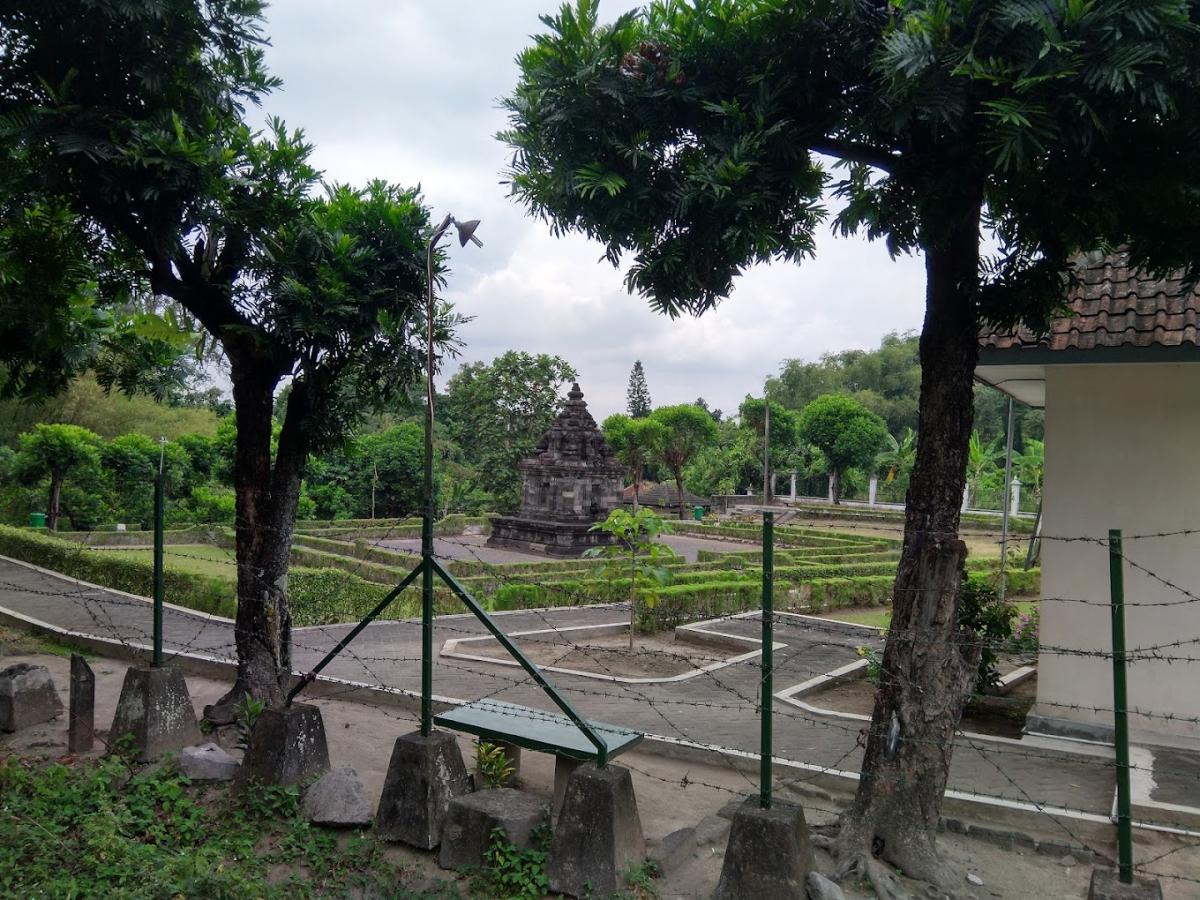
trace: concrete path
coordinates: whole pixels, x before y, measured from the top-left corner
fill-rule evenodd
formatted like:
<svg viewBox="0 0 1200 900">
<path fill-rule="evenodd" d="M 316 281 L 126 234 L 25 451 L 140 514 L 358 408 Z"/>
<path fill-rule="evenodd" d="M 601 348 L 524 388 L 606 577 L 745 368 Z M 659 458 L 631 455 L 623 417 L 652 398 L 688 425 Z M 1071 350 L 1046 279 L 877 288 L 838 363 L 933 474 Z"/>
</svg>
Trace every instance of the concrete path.
<svg viewBox="0 0 1200 900">
<path fill-rule="evenodd" d="M 555 673 L 553 681 L 585 716 L 658 735 L 754 754 L 760 745 L 756 705 L 761 672 L 756 658 L 681 681 L 652 684 L 623 684 Z M 1114 791 L 1112 758 L 1104 752 L 1064 752 L 1021 742 L 959 740 L 954 752 L 949 789 L 988 797 L 998 819 L 1010 805 L 1039 805 L 1081 812 L 1083 819 L 1058 819 L 1063 841 L 1071 840 L 1073 829 L 1107 820 Z M 83 586 L 72 580 L 0 559 L 0 612 L 121 643 L 149 644 L 152 624 L 150 602 L 117 592 Z M 813 779 L 826 770 L 856 773 L 861 762 L 860 722 L 815 715 L 775 701 L 775 755 L 808 767 L 778 772 Z M 323 674 L 370 685 L 419 691 L 420 625 L 415 620 L 373 623 Z M 855 634 L 810 626 L 796 620 L 780 622 L 775 639 L 787 646 L 776 651 L 775 693 L 857 659 L 855 645 L 865 642 Z M 551 702 L 522 671 L 499 664 L 435 658 L 434 694 L 464 700 L 492 697 L 543 709 L 553 709 Z M 167 649 L 222 660 L 234 659 L 233 622 L 168 607 L 163 618 Z M 499 622 L 510 632 L 626 621 L 627 611 L 611 606 L 502 613 Z M 308 671 L 352 626 L 342 625 L 298 629 L 294 636 L 293 662 L 298 671 Z M 484 634 L 484 626 L 469 616 L 446 616 L 435 621 L 435 651 L 449 638 Z M 756 636 L 760 627 L 756 619 L 721 622 L 720 629 Z M 747 790 L 754 790 L 753 778 L 747 775 Z M 688 764 L 680 762 L 681 778 Z"/>
</svg>

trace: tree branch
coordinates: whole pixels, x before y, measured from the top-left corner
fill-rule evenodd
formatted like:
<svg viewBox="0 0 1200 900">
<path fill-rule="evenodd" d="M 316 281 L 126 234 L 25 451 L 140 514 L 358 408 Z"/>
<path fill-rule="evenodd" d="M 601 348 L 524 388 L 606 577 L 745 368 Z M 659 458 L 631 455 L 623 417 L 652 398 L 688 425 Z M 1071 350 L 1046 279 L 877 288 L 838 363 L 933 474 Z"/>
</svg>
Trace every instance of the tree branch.
<svg viewBox="0 0 1200 900">
<path fill-rule="evenodd" d="M 808 141 L 809 150 L 852 162 L 866 164 L 889 173 L 893 172 L 902 157 L 877 147 L 829 137 L 821 137 Z"/>
</svg>

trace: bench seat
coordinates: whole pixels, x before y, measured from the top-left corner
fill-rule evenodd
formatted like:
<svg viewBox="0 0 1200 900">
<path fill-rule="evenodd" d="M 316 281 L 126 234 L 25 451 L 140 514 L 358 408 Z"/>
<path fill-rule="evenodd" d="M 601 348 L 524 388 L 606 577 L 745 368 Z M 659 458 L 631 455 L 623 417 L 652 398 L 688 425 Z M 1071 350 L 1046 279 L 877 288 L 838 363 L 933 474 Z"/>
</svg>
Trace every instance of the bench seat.
<svg viewBox="0 0 1200 900">
<path fill-rule="evenodd" d="M 491 699 L 483 699 L 460 706 L 434 717 L 434 723 L 448 728 L 472 734 L 482 739 L 508 744 L 537 752 L 548 752 L 560 757 L 581 761 L 597 759 L 597 749 L 585 734 L 567 716 Z M 609 724 L 589 720 L 589 724 L 607 744 L 607 756 L 612 758 L 636 745 L 644 738 L 641 733 Z"/>
</svg>

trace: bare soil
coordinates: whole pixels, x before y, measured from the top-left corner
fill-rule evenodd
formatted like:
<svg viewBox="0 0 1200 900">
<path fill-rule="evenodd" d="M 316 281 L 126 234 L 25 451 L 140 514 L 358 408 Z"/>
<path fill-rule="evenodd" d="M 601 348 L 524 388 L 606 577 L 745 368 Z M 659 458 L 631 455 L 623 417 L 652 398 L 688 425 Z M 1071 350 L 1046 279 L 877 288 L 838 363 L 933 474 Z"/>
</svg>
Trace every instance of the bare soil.
<svg viewBox="0 0 1200 900">
<path fill-rule="evenodd" d="M 548 633 L 544 635 L 528 635 L 515 639 L 521 649 L 539 667 L 556 667 L 608 676 L 631 677 L 673 677 L 721 661 L 735 654 L 725 655 L 716 650 L 674 641 L 670 638 L 651 635 L 637 635 L 634 639 L 634 649 L 630 651 L 628 634 L 620 634 L 572 638 L 567 634 Z M 459 652 L 506 660 L 512 658 L 499 642 L 490 640 L 459 644 Z"/>
<path fill-rule="evenodd" d="M 1005 695 L 974 695 L 967 705 L 960 726 L 961 730 L 990 735 L 1020 739 L 1026 714 L 1036 701 L 1036 675 L 1020 684 Z M 840 683 L 807 697 L 813 705 L 832 710 L 871 716 L 877 686 L 866 677 Z M 1028 663 L 1027 657 L 1014 655 L 1002 658 L 998 667 L 1002 675 Z"/>
</svg>

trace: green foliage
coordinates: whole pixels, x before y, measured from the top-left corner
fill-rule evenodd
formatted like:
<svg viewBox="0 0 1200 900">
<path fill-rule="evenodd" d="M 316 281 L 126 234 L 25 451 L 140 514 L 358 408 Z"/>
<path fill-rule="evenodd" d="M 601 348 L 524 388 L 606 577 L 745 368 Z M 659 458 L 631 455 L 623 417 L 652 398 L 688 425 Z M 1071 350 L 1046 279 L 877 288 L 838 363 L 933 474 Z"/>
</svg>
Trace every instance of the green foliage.
<svg viewBox="0 0 1200 900">
<path fill-rule="evenodd" d="M 630 418 L 635 419 L 641 419 L 650 415 L 652 404 L 641 360 L 636 360 L 630 374 L 627 392 L 627 411 Z"/>
<path fill-rule="evenodd" d="M 1019 614 L 1013 625 L 1013 632 L 1010 646 L 1014 651 L 1035 653 L 1039 650 L 1040 642 L 1040 610 L 1035 607 L 1031 612 Z"/>
<path fill-rule="evenodd" d="M 204 797 L 208 789 L 193 786 L 170 764 L 133 771 L 118 757 L 73 765 L 28 763 L 11 756 L 0 762 L 0 792 L 5 798 L 5 815 L 0 820 L 0 892 L 6 896 L 113 897 L 307 898 L 360 890 L 370 894 L 395 891 L 404 874 L 385 856 L 383 845 L 369 836 L 354 836 L 342 843 L 330 832 L 312 827 L 301 817 L 296 789 L 255 788 L 242 799 Z"/>
<path fill-rule="evenodd" d="M 1018 614 L 1017 608 L 1006 599 L 1000 599 L 993 582 L 969 578 L 964 572 L 963 585 L 958 602 L 958 621 L 961 627 L 968 629 L 981 639 L 982 649 L 975 691 L 980 694 L 998 683 L 1000 676 L 996 666 L 998 655 L 997 649 L 1009 643 L 1013 635 L 1013 624 Z"/>
<path fill-rule="evenodd" d="M 499 511 L 512 511 L 519 505 L 520 479 L 516 464 L 531 453 L 563 405 L 562 388 L 577 377 L 575 370 L 564 360 L 556 356 L 509 351 L 487 364 L 480 362 L 465 365 L 448 381 L 446 402 L 450 434 L 461 448 L 464 458 L 477 468 L 480 486 L 493 496 Z"/>
<path fill-rule="evenodd" d="M 609 900 L 658 900 L 661 896 L 656 880 L 662 877 L 663 871 L 657 860 L 648 857 L 638 863 L 630 864 L 623 873 L 623 877 L 626 888 L 610 896 Z"/>
<path fill-rule="evenodd" d="M 497 828 L 492 831 L 485 857 L 485 868 L 473 881 L 473 890 L 481 896 L 504 898 L 508 900 L 539 900 L 546 895 L 549 889 L 549 882 L 544 870 L 550 846 L 551 832 L 549 823 L 545 823 L 535 829 L 532 835 L 532 847 L 521 850 L 509 843 L 502 829 Z"/>
<path fill-rule="evenodd" d="M 476 752 L 476 768 L 482 779 L 485 787 L 492 789 L 499 788 L 506 786 L 516 770 L 511 761 L 505 753 L 503 747 L 483 740 L 476 740 L 475 744 Z"/>
<path fill-rule="evenodd" d="M 851 468 L 866 468 L 872 466 L 887 437 L 884 421 L 852 398 L 844 395 L 831 394 L 819 397 L 805 407 L 797 425 L 799 438 L 819 451 L 825 460 L 834 483 L 833 494 L 835 504 L 840 498 L 838 483 L 840 474 Z"/>
<path fill-rule="evenodd" d="M 682 404 L 655 409 L 650 418 L 660 424 L 663 430 L 657 434 L 659 442 L 654 449 L 654 455 L 670 472 L 674 479 L 678 492 L 680 519 L 686 515 L 683 492 L 683 471 L 704 449 L 717 443 L 719 434 L 717 425 L 707 412 L 692 404 Z"/>
<path fill-rule="evenodd" d="M 237 736 L 237 746 L 245 750 L 249 745 L 256 722 L 266 707 L 264 702 L 246 693 L 240 701 L 235 705 Z"/>
<path fill-rule="evenodd" d="M 882 659 L 877 649 L 873 647 L 865 645 L 861 645 L 856 648 L 857 655 L 862 659 L 866 660 L 866 678 L 872 683 L 878 685 L 882 675 Z"/>
</svg>

